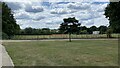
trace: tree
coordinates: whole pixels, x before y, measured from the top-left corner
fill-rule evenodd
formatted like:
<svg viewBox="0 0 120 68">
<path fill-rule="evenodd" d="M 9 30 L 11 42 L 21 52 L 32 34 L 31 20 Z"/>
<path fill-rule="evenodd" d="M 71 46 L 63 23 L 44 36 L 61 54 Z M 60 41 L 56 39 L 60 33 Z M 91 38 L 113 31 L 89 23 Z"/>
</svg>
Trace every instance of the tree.
<svg viewBox="0 0 120 68">
<path fill-rule="evenodd" d="M 32 35 L 33 33 L 33 28 L 29 27 L 24 29 L 26 35 Z"/>
<path fill-rule="evenodd" d="M 98 29 L 99 30 L 101 34 L 105 34 L 107 30 L 107 26 L 102 26 L 98 27 Z"/>
<path fill-rule="evenodd" d="M 79 26 L 80 32 L 80 34 L 88 34 L 88 28 L 85 26 L 81 26 L 80 28 Z"/>
<path fill-rule="evenodd" d="M 2 2 L 0 2 L 0 40 L 1 40 L 3 36 L 1 35 L 3 34 L 2 31 Z M 6 36 L 5 34 L 4 36 Z"/>
<path fill-rule="evenodd" d="M 105 14 L 104 14 L 106 17 L 106 19 L 107 17 L 110 22 L 109 21 L 109 25 L 110 23 L 109 28 L 113 30 L 113 32 L 118 33 L 120 33 L 120 1 L 118 2 L 110 2 L 110 3 L 105 9 Z"/>
<path fill-rule="evenodd" d="M 29 27 L 26 28 L 19 31 L 21 32 L 18 34 L 23 35 L 51 35 L 53 33 L 51 29 L 47 28 L 38 29 Z"/>
<path fill-rule="evenodd" d="M 79 21 L 74 18 L 76 17 L 71 18 L 71 17 L 68 18 L 64 18 L 63 21 L 65 21 L 61 24 L 60 25 L 60 30 L 59 28 L 60 31 L 65 33 L 69 33 L 69 40 L 71 43 L 71 33 L 75 33 L 79 32 L 79 26 L 82 24 L 78 23 Z"/>
<path fill-rule="evenodd" d="M 92 26 L 89 28 L 93 31 L 97 31 L 98 30 L 96 26 Z"/>
<path fill-rule="evenodd" d="M 71 18 L 64 18 L 63 20 L 64 22 L 60 24 L 59 32 L 60 31 L 63 33 L 69 33 L 70 32 L 70 28 L 72 32 L 70 33 L 75 33 L 80 29 L 78 28 L 81 24 L 77 22 L 79 21 L 75 19 L 75 17 Z"/>
<path fill-rule="evenodd" d="M 88 34 L 87 30 L 83 30 L 79 33 L 84 34 Z"/>
<path fill-rule="evenodd" d="M 95 26 L 91 26 L 88 30 L 88 31 L 91 35 L 93 31 L 97 31 L 99 29 Z"/>
<path fill-rule="evenodd" d="M 8 5 L 3 2 L 2 5 L 2 32 L 6 33 L 9 37 L 10 40 L 11 36 L 13 36 L 19 32 L 20 28 L 18 24 L 17 25 L 13 15 L 11 9 L 7 6 Z"/>
<path fill-rule="evenodd" d="M 85 26 L 81 26 L 80 29 L 83 30 L 87 30 L 87 27 Z"/>
<path fill-rule="evenodd" d="M 42 28 L 42 31 L 44 35 L 48 35 L 51 34 L 51 33 L 49 28 Z"/>
</svg>

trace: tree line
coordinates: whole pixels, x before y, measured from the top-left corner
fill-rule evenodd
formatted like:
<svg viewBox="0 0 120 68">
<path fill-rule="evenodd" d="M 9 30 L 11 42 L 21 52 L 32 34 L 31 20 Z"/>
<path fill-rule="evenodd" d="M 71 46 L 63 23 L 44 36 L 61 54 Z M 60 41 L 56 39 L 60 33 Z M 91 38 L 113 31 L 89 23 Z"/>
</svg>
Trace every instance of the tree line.
<svg viewBox="0 0 120 68">
<path fill-rule="evenodd" d="M 55 29 L 43 28 L 39 29 L 28 27 L 24 29 L 21 29 L 17 35 L 45 35 L 58 34 L 59 33 L 57 29 Z"/>
<path fill-rule="evenodd" d="M 17 23 L 16 25 L 16 21 L 13 15 L 13 13 L 6 3 L 3 2 L 1 3 L 0 4 L 2 4 L 2 37 L 6 37 L 10 38 L 19 32 L 20 28 L 20 27 Z"/>
<path fill-rule="evenodd" d="M 68 32 L 61 31 L 59 27 L 59 29 L 57 29 L 43 28 L 39 29 L 28 27 L 24 29 L 22 29 L 16 34 L 19 35 L 45 35 L 58 34 L 68 34 Z M 72 34 L 92 34 L 94 30 L 95 31 L 100 31 L 100 34 L 106 34 L 106 32 L 108 28 L 107 26 L 102 26 L 98 27 L 94 26 L 89 27 L 89 28 L 85 26 L 81 26 L 80 28 L 79 26 L 77 33 L 76 32 L 72 32 Z"/>
</svg>

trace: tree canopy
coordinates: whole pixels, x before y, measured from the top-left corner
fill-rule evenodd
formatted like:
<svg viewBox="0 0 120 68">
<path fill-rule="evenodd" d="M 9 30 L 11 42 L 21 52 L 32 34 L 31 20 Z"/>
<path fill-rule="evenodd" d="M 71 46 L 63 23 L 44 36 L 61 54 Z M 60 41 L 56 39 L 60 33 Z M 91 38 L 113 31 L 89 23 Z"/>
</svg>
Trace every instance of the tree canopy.
<svg viewBox="0 0 120 68">
<path fill-rule="evenodd" d="M 79 26 L 81 25 L 78 20 L 77 21 L 75 17 L 72 18 L 70 17 L 68 18 L 64 18 L 63 21 L 64 21 L 61 25 L 60 23 L 60 27 L 59 30 L 63 33 L 67 33 L 72 32 L 70 33 L 75 33 L 79 31 Z"/>
<path fill-rule="evenodd" d="M 108 18 L 110 22 L 109 21 L 110 25 L 109 27 L 114 31 L 112 32 L 119 33 L 120 33 L 120 1 L 118 2 L 110 2 L 110 4 L 106 7 L 105 12 L 105 14 L 103 14 L 107 17 L 105 18 Z"/>
<path fill-rule="evenodd" d="M 3 2 L 2 5 L 2 32 L 5 33 L 10 37 L 14 35 L 19 32 L 20 28 L 18 24 L 16 24 L 16 21 L 13 15 L 11 9 L 7 6 L 8 5 Z"/>
<path fill-rule="evenodd" d="M 20 30 L 19 35 L 48 35 L 55 34 L 59 34 L 58 30 L 56 29 L 43 28 L 40 29 L 39 27 L 39 29 L 28 27 L 24 29 L 22 29 Z"/>
<path fill-rule="evenodd" d="M 101 26 L 97 29 L 100 31 L 100 34 L 105 34 L 108 28 L 106 27 L 108 26 Z"/>
</svg>

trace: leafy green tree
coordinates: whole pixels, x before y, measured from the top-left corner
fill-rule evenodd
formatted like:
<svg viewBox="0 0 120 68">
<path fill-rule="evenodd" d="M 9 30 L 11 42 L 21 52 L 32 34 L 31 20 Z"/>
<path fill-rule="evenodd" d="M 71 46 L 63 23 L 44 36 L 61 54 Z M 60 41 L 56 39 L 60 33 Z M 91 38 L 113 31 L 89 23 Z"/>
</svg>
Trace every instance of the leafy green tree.
<svg viewBox="0 0 120 68">
<path fill-rule="evenodd" d="M 113 32 L 118 33 L 120 33 L 120 1 L 118 2 L 110 2 L 108 6 L 107 6 L 105 10 L 105 14 L 103 14 L 107 17 L 105 18 L 108 18 L 110 22 L 108 23 L 110 23 L 109 28 L 113 30 Z"/>
<path fill-rule="evenodd" d="M 80 28 L 79 26 L 80 34 L 88 34 L 88 28 L 85 26 L 81 26 Z"/>
<path fill-rule="evenodd" d="M 0 2 L 0 39 L 2 39 L 2 2 Z"/>
<path fill-rule="evenodd" d="M 11 36 L 13 36 L 19 32 L 20 28 L 18 24 L 16 24 L 16 20 L 15 20 L 11 10 L 7 5 L 7 3 L 6 5 L 3 1 L 2 6 L 2 32 L 6 33 L 9 37 L 10 40 Z"/>
<path fill-rule="evenodd" d="M 51 30 L 48 28 L 37 29 L 29 27 L 26 28 L 21 30 L 20 31 L 20 35 L 49 35 L 53 33 L 52 30 Z"/>
<path fill-rule="evenodd" d="M 50 32 L 51 30 L 51 34 L 59 34 L 59 33 L 58 29 L 51 29 Z"/>
<path fill-rule="evenodd" d="M 98 30 L 96 26 L 92 26 L 89 28 L 93 31 L 97 31 Z"/>
<path fill-rule="evenodd" d="M 83 30 L 79 32 L 82 34 L 88 34 L 87 30 Z"/>
<path fill-rule="evenodd" d="M 97 31 L 99 29 L 95 26 L 91 26 L 88 30 L 89 34 L 92 34 L 93 31 Z"/>
<path fill-rule="evenodd" d="M 72 18 L 64 18 L 63 21 L 64 21 L 61 25 L 60 23 L 60 27 L 59 30 L 63 33 L 67 33 L 72 32 L 70 33 L 75 33 L 79 30 L 79 26 L 82 24 L 78 23 L 79 21 L 75 19 L 75 17 Z"/>
<path fill-rule="evenodd" d="M 25 28 L 24 31 L 26 35 L 32 35 L 33 33 L 33 28 L 29 27 L 27 28 Z"/>
<path fill-rule="evenodd" d="M 60 31 L 65 33 L 69 33 L 69 40 L 71 43 L 71 33 L 75 33 L 79 32 L 79 26 L 81 25 L 78 20 L 77 21 L 75 17 L 71 18 L 70 17 L 68 18 L 64 18 L 63 21 L 65 21 L 61 24 L 60 25 L 60 30 L 59 28 Z"/>
<path fill-rule="evenodd" d="M 48 35 L 51 34 L 51 33 L 49 28 L 42 28 L 42 31 L 44 35 Z"/>
<path fill-rule="evenodd" d="M 86 26 L 82 26 L 81 25 L 80 30 L 87 30 L 87 27 Z"/>
<path fill-rule="evenodd" d="M 107 26 L 102 26 L 98 27 L 98 29 L 100 32 L 100 34 L 105 34 L 107 30 Z"/>
</svg>

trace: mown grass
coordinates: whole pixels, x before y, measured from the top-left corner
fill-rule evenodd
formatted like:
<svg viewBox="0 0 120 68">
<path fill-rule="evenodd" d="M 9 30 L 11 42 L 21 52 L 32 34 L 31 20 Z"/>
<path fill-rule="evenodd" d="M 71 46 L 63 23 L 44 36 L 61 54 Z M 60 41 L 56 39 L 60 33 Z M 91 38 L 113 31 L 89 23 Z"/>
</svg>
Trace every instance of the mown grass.
<svg viewBox="0 0 120 68">
<path fill-rule="evenodd" d="M 117 66 L 118 64 L 118 41 L 116 40 L 76 40 L 75 42 L 75 40 L 71 42 L 65 41 L 40 41 L 22 42 L 4 42 L 3 44 L 7 50 L 9 54 L 12 58 L 13 62 L 14 62 L 15 66 Z"/>
<path fill-rule="evenodd" d="M 20 40 L 24 39 L 24 40 L 28 39 L 32 40 L 30 39 L 64 39 L 69 38 L 69 35 L 67 34 L 55 34 L 51 35 L 16 35 L 11 39 Z M 107 38 L 107 35 L 105 34 L 94 35 L 92 34 L 83 34 L 77 35 L 73 34 L 72 33 L 71 38 L 79 39 L 84 38 Z M 113 39 L 114 38 L 118 38 L 118 35 L 120 34 L 112 34 Z"/>
</svg>

